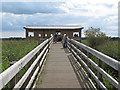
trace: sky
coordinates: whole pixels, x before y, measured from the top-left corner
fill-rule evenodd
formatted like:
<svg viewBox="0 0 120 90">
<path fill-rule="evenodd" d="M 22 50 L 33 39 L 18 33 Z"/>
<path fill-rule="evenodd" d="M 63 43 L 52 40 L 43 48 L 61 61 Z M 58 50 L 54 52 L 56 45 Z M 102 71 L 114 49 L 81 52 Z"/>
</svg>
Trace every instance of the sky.
<svg viewBox="0 0 120 90">
<path fill-rule="evenodd" d="M 35 0 L 29 0 L 29 3 L 28 0 L 2 0 L 1 4 L 0 2 L 1 7 L 0 14 L 0 20 L 2 24 L 2 28 L 1 26 L 2 32 L 2 38 L 15 37 L 25 37 L 25 29 L 23 29 L 24 26 L 29 25 L 80 25 L 84 27 L 84 28 L 82 31 L 82 37 L 84 37 L 84 32 L 90 27 L 100 28 L 102 32 L 109 36 L 118 36 L 118 1 L 120 0 Z"/>
</svg>

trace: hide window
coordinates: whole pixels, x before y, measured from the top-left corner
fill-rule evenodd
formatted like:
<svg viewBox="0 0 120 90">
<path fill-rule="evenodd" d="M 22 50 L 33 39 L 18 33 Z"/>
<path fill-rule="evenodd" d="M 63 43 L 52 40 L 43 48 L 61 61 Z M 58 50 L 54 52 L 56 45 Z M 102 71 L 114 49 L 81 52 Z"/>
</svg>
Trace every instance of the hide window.
<svg viewBox="0 0 120 90">
<path fill-rule="evenodd" d="M 53 36 L 53 34 L 49 35 L 52 36 Z"/>
<path fill-rule="evenodd" d="M 39 38 L 40 37 L 43 35 L 39 34 Z"/>
<path fill-rule="evenodd" d="M 45 37 L 47 37 L 47 34 L 45 34 Z"/>
<path fill-rule="evenodd" d="M 28 37 L 34 37 L 34 32 L 28 32 Z"/>
<path fill-rule="evenodd" d="M 73 37 L 79 37 L 79 32 L 73 32 Z"/>
</svg>

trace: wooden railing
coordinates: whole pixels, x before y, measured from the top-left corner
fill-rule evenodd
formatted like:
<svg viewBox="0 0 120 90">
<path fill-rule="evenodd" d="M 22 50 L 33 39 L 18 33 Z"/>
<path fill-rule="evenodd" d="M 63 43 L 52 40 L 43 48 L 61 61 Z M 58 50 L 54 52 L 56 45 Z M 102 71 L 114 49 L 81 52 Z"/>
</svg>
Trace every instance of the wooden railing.
<svg viewBox="0 0 120 90">
<path fill-rule="evenodd" d="M 21 59 L 11 66 L 6 70 L 0 74 L 0 89 L 4 88 L 6 85 L 6 84 L 10 83 L 10 85 L 11 83 L 10 88 L 31 88 L 32 86 L 36 86 L 33 83 L 36 78 L 36 76 L 41 69 L 42 66 L 45 60 L 46 56 L 48 52 L 53 39 L 52 37 L 46 40 L 34 49 Z M 18 82 L 18 75 L 20 74 L 19 72 L 27 65 L 29 65 L 28 69 L 27 69 L 22 77 L 21 76 Z M 35 58 L 35 59 L 33 62 L 32 59 Z M 29 76 L 29 80 L 28 78 Z"/>
<path fill-rule="evenodd" d="M 82 64 L 82 66 L 86 69 L 84 70 L 88 73 L 87 74 L 91 80 L 91 76 L 94 79 L 98 86 L 98 87 L 95 88 L 100 88 L 108 90 L 107 89 L 107 88 L 103 82 L 103 80 L 102 76 L 104 76 L 116 89 L 120 90 L 120 62 L 100 52 L 85 45 L 75 40 L 71 39 L 68 38 L 67 41 L 68 45 L 68 49 L 72 52 L 73 56 L 77 59 L 76 61 L 81 64 Z M 118 71 L 119 76 L 117 81 L 116 79 L 115 79 L 105 71 L 102 67 L 102 62 L 106 63 L 108 65 L 117 71 Z M 99 63 L 95 63 L 91 58 L 91 55 L 95 56 L 96 58 L 97 56 L 98 62 Z M 91 66 L 95 68 L 97 71 L 97 75 L 93 72 Z M 82 52 L 86 51 L 85 52 L 85 53 Z"/>
</svg>

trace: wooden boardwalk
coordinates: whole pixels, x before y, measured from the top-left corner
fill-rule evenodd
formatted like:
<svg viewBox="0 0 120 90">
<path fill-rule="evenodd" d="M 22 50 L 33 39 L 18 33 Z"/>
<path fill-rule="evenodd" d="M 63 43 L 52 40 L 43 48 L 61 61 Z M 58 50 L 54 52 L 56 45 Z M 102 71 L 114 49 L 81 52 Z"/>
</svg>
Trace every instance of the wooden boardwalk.
<svg viewBox="0 0 120 90">
<path fill-rule="evenodd" d="M 44 67 L 44 69 L 42 73 L 39 78 L 39 81 L 37 81 L 37 85 L 36 88 L 81 88 L 81 87 L 77 78 L 72 67 L 72 65 L 71 65 L 69 60 L 64 50 L 65 49 L 60 49 L 62 48 L 62 44 L 60 43 L 56 43 L 58 44 L 52 44 L 48 58 Z"/>
<path fill-rule="evenodd" d="M 66 49 L 62 49 L 62 45 L 61 43 L 53 44 L 51 45 L 53 39 L 52 37 L 48 39 L 47 39 L 22 58 L 0 74 L 0 90 L 4 88 L 9 83 L 10 83 L 10 87 L 11 89 L 20 88 L 43 88 L 41 89 L 48 88 L 52 88 L 50 89 L 57 88 L 65 88 L 68 90 L 68 88 L 72 88 L 92 90 L 103 89 L 107 90 L 109 85 L 112 85 L 113 87 L 112 89 L 116 88 L 116 89 L 120 90 L 120 81 L 120 77 L 118 78 L 119 80 L 115 79 L 117 77 L 114 77 L 110 75 L 102 68 L 102 64 L 103 62 L 115 70 L 118 71 L 119 76 L 120 76 L 120 62 L 98 51 L 79 42 L 73 39 L 71 39 L 67 38 L 67 42 L 68 46 Z M 102 76 L 103 76 L 109 81 L 108 85 L 104 84 Z M 19 74 L 22 70 L 24 71 L 25 69 L 25 73 L 23 76 L 19 76 Z M 97 63 L 92 60 L 92 56 L 96 57 L 98 62 Z M 94 66 L 95 70 L 92 69 Z M 48 53 L 49 49 L 51 51 Z M 70 50 L 70 52 L 66 51 Z M 48 47 L 51 46 L 51 48 Z M 46 58 L 47 55 L 47 60 Z"/>
</svg>

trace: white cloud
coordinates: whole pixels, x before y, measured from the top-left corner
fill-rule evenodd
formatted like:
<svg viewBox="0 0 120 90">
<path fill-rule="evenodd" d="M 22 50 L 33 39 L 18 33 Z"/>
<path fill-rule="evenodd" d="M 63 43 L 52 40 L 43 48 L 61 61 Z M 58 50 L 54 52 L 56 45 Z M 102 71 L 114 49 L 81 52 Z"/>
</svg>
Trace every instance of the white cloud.
<svg viewBox="0 0 120 90">
<path fill-rule="evenodd" d="M 102 18 L 98 18 L 96 19 L 95 17 L 89 16 L 90 17 L 78 15 L 77 16 L 69 13 L 65 14 L 47 14 L 39 13 L 32 15 L 19 15 L 7 13 L 4 13 L 3 18 L 4 19 L 3 22 L 3 28 L 5 23 L 7 27 L 10 27 L 10 23 L 12 23 L 13 27 L 12 25 L 11 28 L 8 28 L 9 30 L 17 32 L 15 31 L 18 30 L 24 31 L 23 28 L 23 26 L 28 25 L 39 25 L 54 24 L 60 24 L 64 25 L 65 24 L 74 25 L 72 24 L 77 25 L 81 25 L 85 27 L 86 28 L 82 31 L 84 31 L 90 27 L 92 26 L 98 28 L 98 27 L 102 29 L 100 30 L 104 30 L 105 28 L 106 32 L 105 33 L 109 34 L 108 31 L 109 30 L 117 30 L 116 27 L 118 26 L 113 24 L 117 22 L 116 21 L 117 17 L 116 16 L 106 17 L 106 19 Z M 10 32 L 8 36 L 10 36 L 11 33 Z M 110 19 L 110 21 L 108 20 L 107 19 L 107 18 Z M 4 30 L 5 32 L 6 27 Z M 84 36 L 83 33 L 82 36 Z M 110 22 L 111 21 L 111 24 Z"/>
<path fill-rule="evenodd" d="M 115 1 L 109 0 L 66 0 L 65 4 L 63 4 L 59 7 L 65 10 L 66 11 L 67 9 L 67 13 L 70 13 L 78 15 L 88 16 L 92 16 L 97 17 L 111 15 L 117 15 L 118 11 L 117 9 L 118 7 L 118 1 L 116 0 Z"/>
<path fill-rule="evenodd" d="M 63 10 L 67 13 L 69 13 L 69 8 L 67 8 L 65 4 L 61 4 L 61 5 L 57 7 Z"/>
<path fill-rule="evenodd" d="M 109 16 L 105 18 L 104 21 L 108 23 L 112 23 L 110 24 L 114 23 L 118 23 L 118 16 Z"/>
<path fill-rule="evenodd" d="M 12 26 L 14 25 L 10 22 L 7 23 L 11 26 Z"/>
<path fill-rule="evenodd" d="M 118 30 L 118 26 L 111 26 L 107 27 L 107 29 L 113 31 L 111 30 L 117 31 Z"/>
<path fill-rule="evenodd" d="M 18 35 L 23 37 L 25 35 L 24 32 L 20 32 L 20 33 L 15 31 L 16 33 L 15 35 L 14 33 L 14 29 L 23 31 L 23 26 L 28 25 L 40 25 L 57 24 L 63 24 L 61 25 L 67 24 L 71 25 L 72 24 L 77 25 L 81 25 L 85 27 L 85 28 L 82 32 L 82 36 L 84 36 L 83 32 L 87 29 L 92 26 L 97 28 L 101 28 L 101 30 L 105 32 L 107 35 L 111 35 L 113 36 L 117 35 L 117 27 L 118 15 L 117 17 L 118 12 L 116 11 L 118 11 L 117 6 L 118 8 L 117 0 L 108 0 L 110 1 L 102 0 L 65 0 L 64 3 L 61 4 L 55 8 L 59 8 L 66 12 L 64 13 L 43 13 L 27 14 L 22 14 L 4 13 L 2 14 L 3 18 L 3 26 L 6 25 L 5 27 L 7 27 L 11 26 L 7 31 L 7 28 L 3 29 L 6 31 L 4 33 L 3 31 L 3 37 L 12 36 Z M 45 9 L 47 9 L 46 7 Z M 5 33 L 6 32 L 6 35 Z"/>
<path fill-rule="evenodd" d="M 113 0 L 115 1 L 111 0 L 68 0 L 66 1 L 70 1 L 74 4 L 84 4 L 88 3 L 93 4 L 117 4 L 118 2 L 118 0 Z"/>
<path fill-rule="evenodd" d="M 66 0 L 64 0 L 0 0 L 3 2 L 62 2 Z"/>
</svg>

